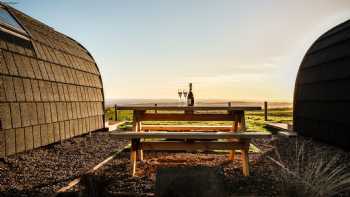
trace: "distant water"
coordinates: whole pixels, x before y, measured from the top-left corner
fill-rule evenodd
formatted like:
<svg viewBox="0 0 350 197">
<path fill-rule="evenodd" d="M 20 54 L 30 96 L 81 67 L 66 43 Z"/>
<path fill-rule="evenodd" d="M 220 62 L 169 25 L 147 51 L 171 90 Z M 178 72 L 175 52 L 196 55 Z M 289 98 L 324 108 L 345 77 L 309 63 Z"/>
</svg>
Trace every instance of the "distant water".
<svg viewBox="0 0 350 197">
<path fill-rule="evenodd" d="M 180 100 L 172 99 L 106 99 L 105 103 L 106 107 L 110 107 L 116 105 L 114 104 L 121 105 L 152 105 L 156 104 L 159 106 L 169 106 L 180 105 L 182 104 L 178 101 Z M 255 102 L 247 101 L 231 101 L 227 100 L 211 99 L 198 99 L 195 104 L 197 106 L 227 106 L 230 101 L 232 106 L 263 106 L 265 102 L 261 101 L 253 101 Z M 269 102 L 268 105 L 269 108 L 290 108 L 292 107 L 292 103 L 288 102 Z"/>
</svg>

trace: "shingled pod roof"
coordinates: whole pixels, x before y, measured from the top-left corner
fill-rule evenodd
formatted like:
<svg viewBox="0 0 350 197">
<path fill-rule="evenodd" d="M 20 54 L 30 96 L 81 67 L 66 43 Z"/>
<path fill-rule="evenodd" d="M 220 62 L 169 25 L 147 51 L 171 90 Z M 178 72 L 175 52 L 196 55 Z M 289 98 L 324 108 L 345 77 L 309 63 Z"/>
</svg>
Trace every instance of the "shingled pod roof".
<svg viewBox="0 0 350 197">
<path fill-rule="evenodd" d="M 300 66 L 295 86 L 294 101 L 294 128 L 299 134 L 311 137 L 335 145 L 343 147 L 350 150 L 350 122 L 349 118 L 350 104 L 350 19 L 330 30 L 317 39 L 307 52 Z"/>
<path fill-rule="evenodd" d="M 69 37 L 9 6 L 1 5 L 0 10 L 0 119 L 1 123 L 0 136 L 0 157 L 2 157 L 77 136 L 92 131 L 104 128 L 103 112 L 104 101 L 101 77 L 97 65 L 88 51 L 77 42 Z"/>
</svg>

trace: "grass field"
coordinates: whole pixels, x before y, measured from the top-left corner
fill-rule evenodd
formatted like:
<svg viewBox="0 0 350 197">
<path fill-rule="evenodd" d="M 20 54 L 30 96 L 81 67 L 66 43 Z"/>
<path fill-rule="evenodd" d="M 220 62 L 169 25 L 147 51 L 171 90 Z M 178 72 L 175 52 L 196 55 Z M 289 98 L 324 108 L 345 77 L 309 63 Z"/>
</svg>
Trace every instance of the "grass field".
<svg viewBox="0 0 350 197">
<path fill-rule="evenodd" d="M 246 118 L 248 130 L 261 131 L 269 131 L 265 126 L 264 115 L 264 111 L 247 111 L 246 114 Z M 268 122 L 288 123 L 292 123 L 292 108 L 281 108 L 277 109 L 269 109 L 268 114 Z M 184 124 L 188 125 L 190 124 L 197 125 L 232 125 L 232 122 L 228 121 L 147 121 L 143 124 L 159 124 L 180 125 Z M 130 128 L 131 126 L 132 115 L 132 111 L 126 111 L 118 111 L 118 121 L 127 121 L 125 124 L 120 126 L 122 128 Z M 115 120 L 115 115 L 114 108 L 109 108 L 106 112 L 106 118 L 109 120 Z"/>
</svg>

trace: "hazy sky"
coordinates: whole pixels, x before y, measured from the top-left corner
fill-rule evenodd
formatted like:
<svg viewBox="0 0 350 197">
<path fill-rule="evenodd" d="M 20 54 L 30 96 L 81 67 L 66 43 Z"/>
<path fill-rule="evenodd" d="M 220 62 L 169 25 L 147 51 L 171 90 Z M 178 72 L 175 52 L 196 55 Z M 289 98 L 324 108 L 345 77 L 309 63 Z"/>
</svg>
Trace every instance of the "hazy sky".
<svg viewBox="0 0 350 197">
<path fill-rule="evenodd" d="M 287 1 L 277 0 L 273 1 L 261 0 L 251 1 L 225 0 L 200 0 L 196 1 L 184 0 L 139 0 L 121 1 L 111 0 L 107 1 L 67 0 L 54 1 L 32 0 L 19 1 L 14 7 L 68 35 L 80 42 L 91 52 L 99 66 L 103 79 L 106 98 L 177 98 L 177 88 L 187 88 L 187 82 L 194 82 L 194 97 L 207 98 L 219 98 L 237 100 L 247 99 L 260 100 L 292 100 L 295 78 L 300 63 L 306 51 L 317 37 L 335 25 L 350 18 L 350 0 L 319 0 Z"/>
</svg>

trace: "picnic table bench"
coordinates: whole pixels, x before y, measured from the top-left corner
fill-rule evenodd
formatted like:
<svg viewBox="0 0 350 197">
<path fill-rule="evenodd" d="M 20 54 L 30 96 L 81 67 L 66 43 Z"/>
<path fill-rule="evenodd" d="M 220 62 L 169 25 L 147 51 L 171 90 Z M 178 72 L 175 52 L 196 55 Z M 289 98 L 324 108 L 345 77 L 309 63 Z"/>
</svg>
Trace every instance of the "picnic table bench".
<svg viewBox="0 0 350 197">
<path fill-rule="evenodd" d="M 115 131 L 111 133 L 111 136 L 119 138 L 126 138 L 131 140 L 130 158 L 131 162 L 131 176 L 135 175 L 137 159 L 143 159 L 141 158 L 137 158 L 137 151 L 142 150 L 183 150 L 190 151 L 201 150 L 205 151 L 214 150 L 232 150 L 230 151 L 240 150 L 241 154 L 242 168 L 244 176 L 249 176 L 249 156 L 248 158 L 249 147 L 251 139 L 270 136 L 270 134 L 263 132 L 119 132 Z M 161 141 L 158 139 L 181 139 L 184 141 Z M 140 139 L 152 139 L 157 141 L 143 141 Z M 200 141 L 203 140 L 209 140 L 207 139 L 217 140 L 215 141 Z M 229 157 L 230 161 L 234 159 L 233 157 Z"/>
<path fill-rule="evenodd" d="M 142 130 L 147 131 L 209 131 L 207 132 L 214 131 L 232 131 L 232 126 L 217 126 L 191 125 L 142 125 Z"/>
</svg>

